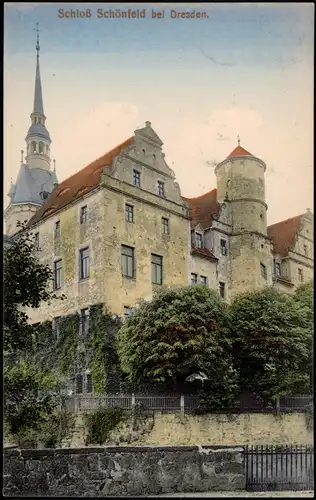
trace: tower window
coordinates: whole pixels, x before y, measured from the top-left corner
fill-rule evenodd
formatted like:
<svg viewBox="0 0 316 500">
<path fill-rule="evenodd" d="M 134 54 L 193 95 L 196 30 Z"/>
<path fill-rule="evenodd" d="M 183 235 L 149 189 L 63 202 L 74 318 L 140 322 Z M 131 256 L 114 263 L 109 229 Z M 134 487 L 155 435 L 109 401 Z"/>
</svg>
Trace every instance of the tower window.
<svg viewBox="0 0 316 500">
<path fill-rule="evenodd" d="M 143 154 L 144 156 L 145 154 L 145 149 L 143 147 L 142 150 L 141 150 Z"/>
<path fill-rule="evenodd" d="M 139 187 L 141 182 L 141 176 L 140 172 L 134 169 L 133 172 L 133 183 L 134 185 Z"/>
<path fill-rule="evenodd" d="M 206 276 L 200 276 L 200 282 L 201 284 L 206 286 L 208 282 L 208 281 Z"/>
<path fill-rule="evenodd" d="M 298 269 L 298 278 L 300 282 L 303 282 L 303 271 L 302 269 Z"/>
<path fill-rule="evenodd" d="M 267 279 L 267 273 L 266 266 L 262 263 L 260 263 L 260 267 L 261 275 L 264 279 Z"/>
<path fill-rule="evenodd" d="M 225 297 L 225 283 L 221 282 L 219 282 L 219 291 L 220 297 L 224 299 Z"/>
<path fill-rule="evenodd" d="M 307 258 L 308 256 L 308 249 L 307 245 L 304 245 L 303 249 L 304 247 L 304 254 Z"/>
<path fill-rule="evenodd" d="M 158 182 L 158 195 L 163 197 L 165 196 L 164 183 L 165 182 L 159 181 Z"/>
<path fill-rule="evenodd" d="M 276 262 L 275 265 L 275 275 L 277 276 L 281 276 L 281 264 Z"/>
<path fill-rule="evenodd" d="M 44 144 L 43 142 L 39 142 L 39 152 L 40 154 L 44 154 Z"/>
<path fill-rule="evenodd" d="M 36 153 L 37 151 L 37 146 L 35 141 L 32 141 L 31 146 L 31 151 L 32 153 Z"/>
<path fill-rule="evenodd" d="M 220 241 L 221 255 L 226 256 L 227 256 L 227 242 L 226 240 L 221 238 Z"/>
</svg>

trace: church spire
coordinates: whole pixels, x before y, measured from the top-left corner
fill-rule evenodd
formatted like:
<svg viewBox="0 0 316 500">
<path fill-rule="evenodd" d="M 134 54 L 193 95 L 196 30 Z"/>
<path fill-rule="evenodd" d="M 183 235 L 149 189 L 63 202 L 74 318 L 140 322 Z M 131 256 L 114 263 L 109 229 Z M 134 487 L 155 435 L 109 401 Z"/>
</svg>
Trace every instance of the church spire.
<svg viewBox="0 0 316 500">
<path fill-rule="evenodd" d="M 33 113 L 38 113 L 44 115 L 43 102 L 42 94 L 41 79 L 40 75 L 39 56 L 40 49 L 39 38 L 39 33 L 40 31 L 38 27 L 40 23 L 36 23 L 37 38 L 36 49 L 37 53 L 36 60 L 36 68 L 35 87 Z"/>
<path fill-rule="evenodd" d="M 50 146 L 51 142 L 50 135 L 45 125 L 46 119 L 44 112 L 40 71 L 39 58 L 40 48 L 38 23 L 36 23 L 37 40 L 36 43 L 36 66 L 35 85 L 33 109 L 31 116 L 31 125 L 26 136 L 27 150 L 26 158 L 25 159 L 28 167 L 50 170 Z"/>
</svg>

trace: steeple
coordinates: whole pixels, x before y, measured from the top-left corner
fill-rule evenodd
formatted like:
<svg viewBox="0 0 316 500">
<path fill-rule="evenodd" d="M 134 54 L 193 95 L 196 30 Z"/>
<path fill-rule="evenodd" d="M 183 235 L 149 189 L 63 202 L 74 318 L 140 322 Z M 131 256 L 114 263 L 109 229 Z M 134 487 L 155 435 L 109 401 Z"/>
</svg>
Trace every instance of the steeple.
<svg viewBox="0 0 316 500">
<path fill-rule="evenodd" d="M 36 51 L 36 67 L 35 84 L 33 110 L 31 116 L 30 115 L 32 123 L 29 129 L 26 137 L 27 147 L 26 163 L 29 168 L 38 168 L 46 170 L 50 170 L 50 146 L 51 142 L 50 135 L 45 125 L 46 117 L 44 113 L 42 90 L 40 71 L 40 48 L 39 35 L 40 31 L 37 23 L 35 31 L 37 32 Z"/>
<path fill-rule="evenodd" d="M 33 113 L 38 113 L 42 115 L 44 115 L 43 103 L 42 93 L 41 80 L 40 74 L 39 55 L 40 49 L 39 38 L 39 34 L 40 30 L 38 28 L 38 23 L 36 23 L 37 27 L 35 31 L 37 31 L 37 40 L 36 49 L 37 53 L 36 60 L 36 68 L 35 87 Z"/>
<path fill-rule="evenodd" d="M 46 119 L 44 112 L 40 71 L 39 55 L 40 49 L 38 23 L 36 29 L 37 34 L 36 53 L 36 66 L 35 85 L 33 109 L 31 116 L 31 124 L 26 137 L 26 155 L 24 158 L 24 150 L 21 150 L 21 162 L 16 182 L 11 184 L 9 192 L 10 202 L 5 211 L 6 231 L 9 236 L 13 235 L 18 231 L 17 222 L 28 221 L 46 201 L 58 183 L 55 166 L 53 172 L 50 168 L 50 147 L 51 141 L 49 133 L 45 126 Z"/>
</svg>

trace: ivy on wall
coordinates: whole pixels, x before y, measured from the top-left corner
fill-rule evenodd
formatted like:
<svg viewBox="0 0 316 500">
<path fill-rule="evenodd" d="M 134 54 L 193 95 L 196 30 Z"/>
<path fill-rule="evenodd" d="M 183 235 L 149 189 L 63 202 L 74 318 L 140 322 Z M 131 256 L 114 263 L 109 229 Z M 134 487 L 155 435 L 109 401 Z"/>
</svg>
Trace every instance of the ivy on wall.
<svg viewBox="0 0 316 500">
<path fill-rule="evenodd" d="M 103 304 L 98 304 L 90 307 L 90 318 L 89 333 L 88 348 L 91 354 L 90 363 L 92 379 L 94 390 L 98 395 L 109 390 L 119 389 L 119 366 L 116 348 L 116 334 L 122 324 L 120 319 L 116 317 L 111 317 L 107 311 L 104 311 Z"/>
<path fill-rule="evenodd" d="M 103 304 L 98 304 L 90 307 L 89 316 L 89 330 L 85 338 L 80 339 L 79 333 L 80 325 L 80 317 L 78 313 L 58 318 L 58 332 L 51 321 L 46 321 L 40 324 L 34 325 L 34 330 L 36 339 L 33 360 L 41 364 L 49 365 L 64 377 L 73 378 L 77 372 L 81 372 L 88 367 L 91 371 L 94 393 L 101 394 L 107 391 L 115 391 L 120 389 L 120 371 L 116 348 L 116 334 L 122 324 L 119 318 L 111 316 L 104 308 Z"/>
</svg>

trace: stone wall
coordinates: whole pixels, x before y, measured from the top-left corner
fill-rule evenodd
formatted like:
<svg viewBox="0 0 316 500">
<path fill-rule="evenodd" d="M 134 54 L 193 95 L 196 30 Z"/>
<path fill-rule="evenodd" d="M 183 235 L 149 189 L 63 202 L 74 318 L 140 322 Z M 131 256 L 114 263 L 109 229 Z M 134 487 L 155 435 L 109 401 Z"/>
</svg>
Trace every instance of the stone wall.
<svg viewBox="0 0 316 500">
<path fill-rule="evenodd" d="M 4 451 L 4 496 L 13 496 L 22 495 L 29 496 L 104 496 L 153 495 L 176 492 L 229 491 L 245 490 L 245 473 L 243 448 L 182 446 L 184 447 L 116 447 L 76 449 L 36 450 L 27 450 L 9 449 Z"/>
<path fill-rule="evenodd" d="M 112 432 L 105 444 L 110 445 L 171 445 L 175 446 L 182 445 L 196 445 L 202 442 L 209 445 L 234 446 L 240 444 L 262 445 L 267 444 L 284 445 L 299 444 L 313 444 L 313 432 L 306 414 L 298 413 L 277 415 L 256 413 L 236 415 L 230 414 L 206 415 L 196 416 L 188 414 L 155 412 L 142 417 L 136 424 L 128 413 L 124 422 Z M 75 430 L 68 446 L 75 447 L 81 447 L 85 445 L 86 430 L 83 419 L 83 414 L 77 416 Z"/>
</svg>

